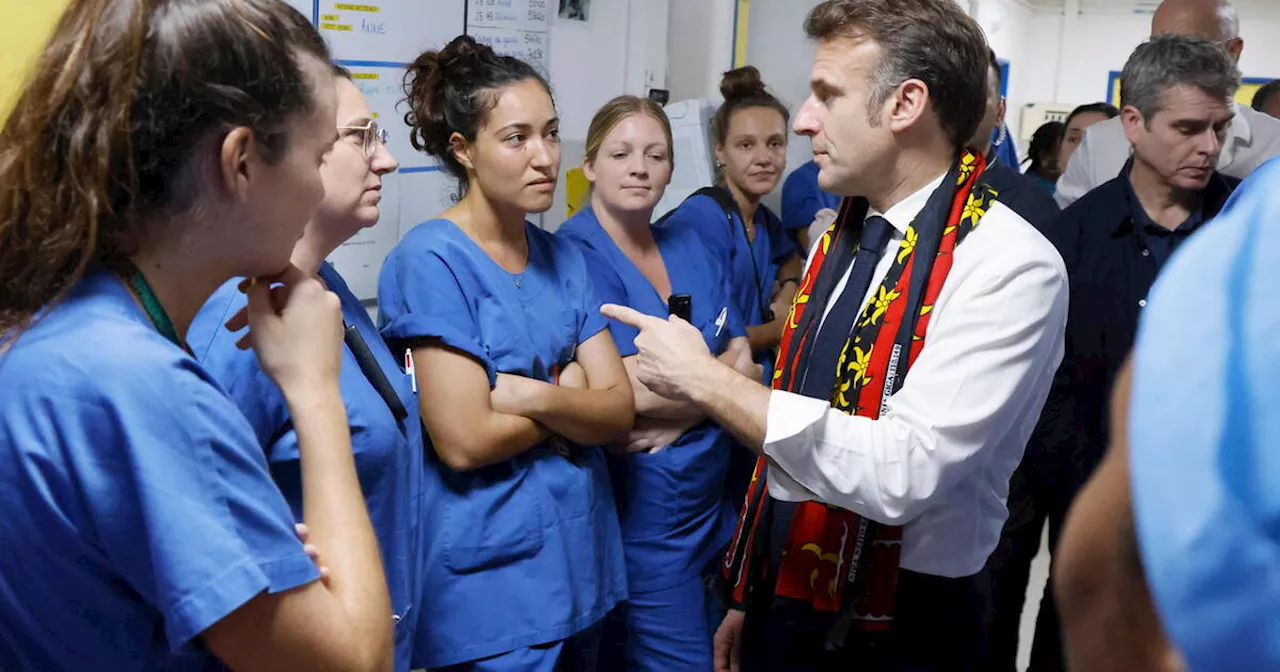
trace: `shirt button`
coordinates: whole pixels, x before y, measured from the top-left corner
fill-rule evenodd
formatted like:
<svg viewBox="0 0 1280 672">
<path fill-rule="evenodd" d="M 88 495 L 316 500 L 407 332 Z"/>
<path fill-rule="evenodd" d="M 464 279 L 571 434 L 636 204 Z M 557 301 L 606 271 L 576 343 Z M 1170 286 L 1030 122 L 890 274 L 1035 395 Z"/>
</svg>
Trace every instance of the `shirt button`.
<svg viewBox="0 0 1280 672">
<path fill-rule="evenodd" d="M 1144 248 L 1142 251 L 1142 256 L 1145 257 L 1149 257 L 1150 253 L 1149 249 Z"/>
<path fill-rule="evenodd" d="M 1143 299 L 1139 300 L 1138 304 L 1140 308 L 1145 308 L 1147 304 L 1147 300 L 1146 299 Z"/>
</svg>

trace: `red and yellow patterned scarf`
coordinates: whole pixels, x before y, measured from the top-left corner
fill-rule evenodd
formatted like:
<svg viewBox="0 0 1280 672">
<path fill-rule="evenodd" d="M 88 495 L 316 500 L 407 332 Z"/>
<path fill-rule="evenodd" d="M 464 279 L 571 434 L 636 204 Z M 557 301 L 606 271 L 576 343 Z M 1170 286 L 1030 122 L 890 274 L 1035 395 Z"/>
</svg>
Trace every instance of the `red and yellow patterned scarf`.
<svg viewBox="0 0 1280 672">
<path fill-rule="evenodd" d="M 767 496 L 766 461 L 759 458 L 724 568 L 734 603 L 746 605 L 750 586 L 771 585 L 773 596 L 804 601 L 817 611 L 852 613 L 852 626 L 870 630 L 888 629 L 892 623 L 903 528 L 877 523 L 847 510 L 812 501 L 796 504 L 780 559 L 769 557 L 768 507 L 778 504 Z M 977 224 L 994 198 L 994 192 L 977 182 L 985 167 L 984 158 L 965 151 L 907 231 L 895 254 L 893 265 L 857 321 L 833 375 L 830 402 L 834 409 L 873 419 L 878 418 L 888 398 L 899 389 L 909 367 L 925 346 L 931 310 L 951 269 L 954 249 Z M 868 206 L 864 199 L 845 199 L 839 219 L 823 236 L 802 281 L 782 336 L 773 382 L 774 390 L 797 391 L 819 323 L 836 285 L 852 261 Z"/>
</svg>

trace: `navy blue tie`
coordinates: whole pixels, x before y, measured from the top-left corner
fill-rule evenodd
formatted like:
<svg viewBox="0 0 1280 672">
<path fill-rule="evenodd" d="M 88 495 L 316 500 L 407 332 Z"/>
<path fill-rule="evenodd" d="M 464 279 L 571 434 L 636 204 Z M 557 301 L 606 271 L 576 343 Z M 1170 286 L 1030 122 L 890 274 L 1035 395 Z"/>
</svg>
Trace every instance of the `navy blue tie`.
<svg viewBox="0 0 1280 672">
<path fill-rule="evenodd" d="M 813 398 L 830 399 L 841 354 L 852 333 L 855 324 L 861 314 L 863 300 L 871 284 L 876 267 L 890 237 L 891 225 L 882 216 L 871 216 L 865 220 L 847 284 L 823 322 L 817 334 L 800 389 L 800 394 Z"/>
</svg>

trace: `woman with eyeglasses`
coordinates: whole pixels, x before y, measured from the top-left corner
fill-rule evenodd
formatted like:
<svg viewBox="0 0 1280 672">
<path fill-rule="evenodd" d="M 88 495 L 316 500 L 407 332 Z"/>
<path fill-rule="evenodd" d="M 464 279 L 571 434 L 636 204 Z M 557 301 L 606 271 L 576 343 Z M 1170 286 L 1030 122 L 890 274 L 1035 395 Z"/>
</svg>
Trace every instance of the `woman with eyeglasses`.
<svg viewBox="0 0 1280 672">
<path fill-rule="evenodd" d="M 326 258 L 341 244 L 379 221 L 382 177 L 396 170 L 398 164 L 385 145 L 387 131 L 379 128 L 364 97 L 343 68 L 334 67 L 337 92 L 336 142 L 320 167 L 325 196 L 293 249 L 292 264 L 320 281 L 340 298 L 345 331 L 339 386 L 350 430 L 356 470 L 380 548 L 391 601 L 391 619 L 395 627 L 396 670 L 408 671 L 422 563 L 417 529 L 422 496 L 423 442 L 415 396 L 395 357 L 383 342 L 365 308 Z M 187 339 L 199 362 L 223 386 L 246 417 L 265 450 L 273 478 L 287 500 L 297 523 L 305 522 L 299 440 L 285 398 L 264 371 L 255 356 L 237 345 L 245 334 L 224 329 L 224 323 L 247 304 L 235 278 L 218 290 L 195 318 Z"/>
</svg>

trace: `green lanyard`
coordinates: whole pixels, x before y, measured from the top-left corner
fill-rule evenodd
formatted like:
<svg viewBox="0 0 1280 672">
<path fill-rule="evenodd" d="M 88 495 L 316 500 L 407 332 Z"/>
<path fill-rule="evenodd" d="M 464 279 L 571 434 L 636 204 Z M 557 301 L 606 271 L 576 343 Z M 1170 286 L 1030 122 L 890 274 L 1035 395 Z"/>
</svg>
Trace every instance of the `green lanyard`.
<svg viewBox="0 0 1280 672">
<path fill-rule="evenodd" d="M 111 267 L 123 281 L 142 307 L 147 316 L 162 336 L 189 353 L 191 352 L 178 334 L 175 326 L 152 288 L 141 271 L 128 259 L 112 260 Z"/>
</svg>

